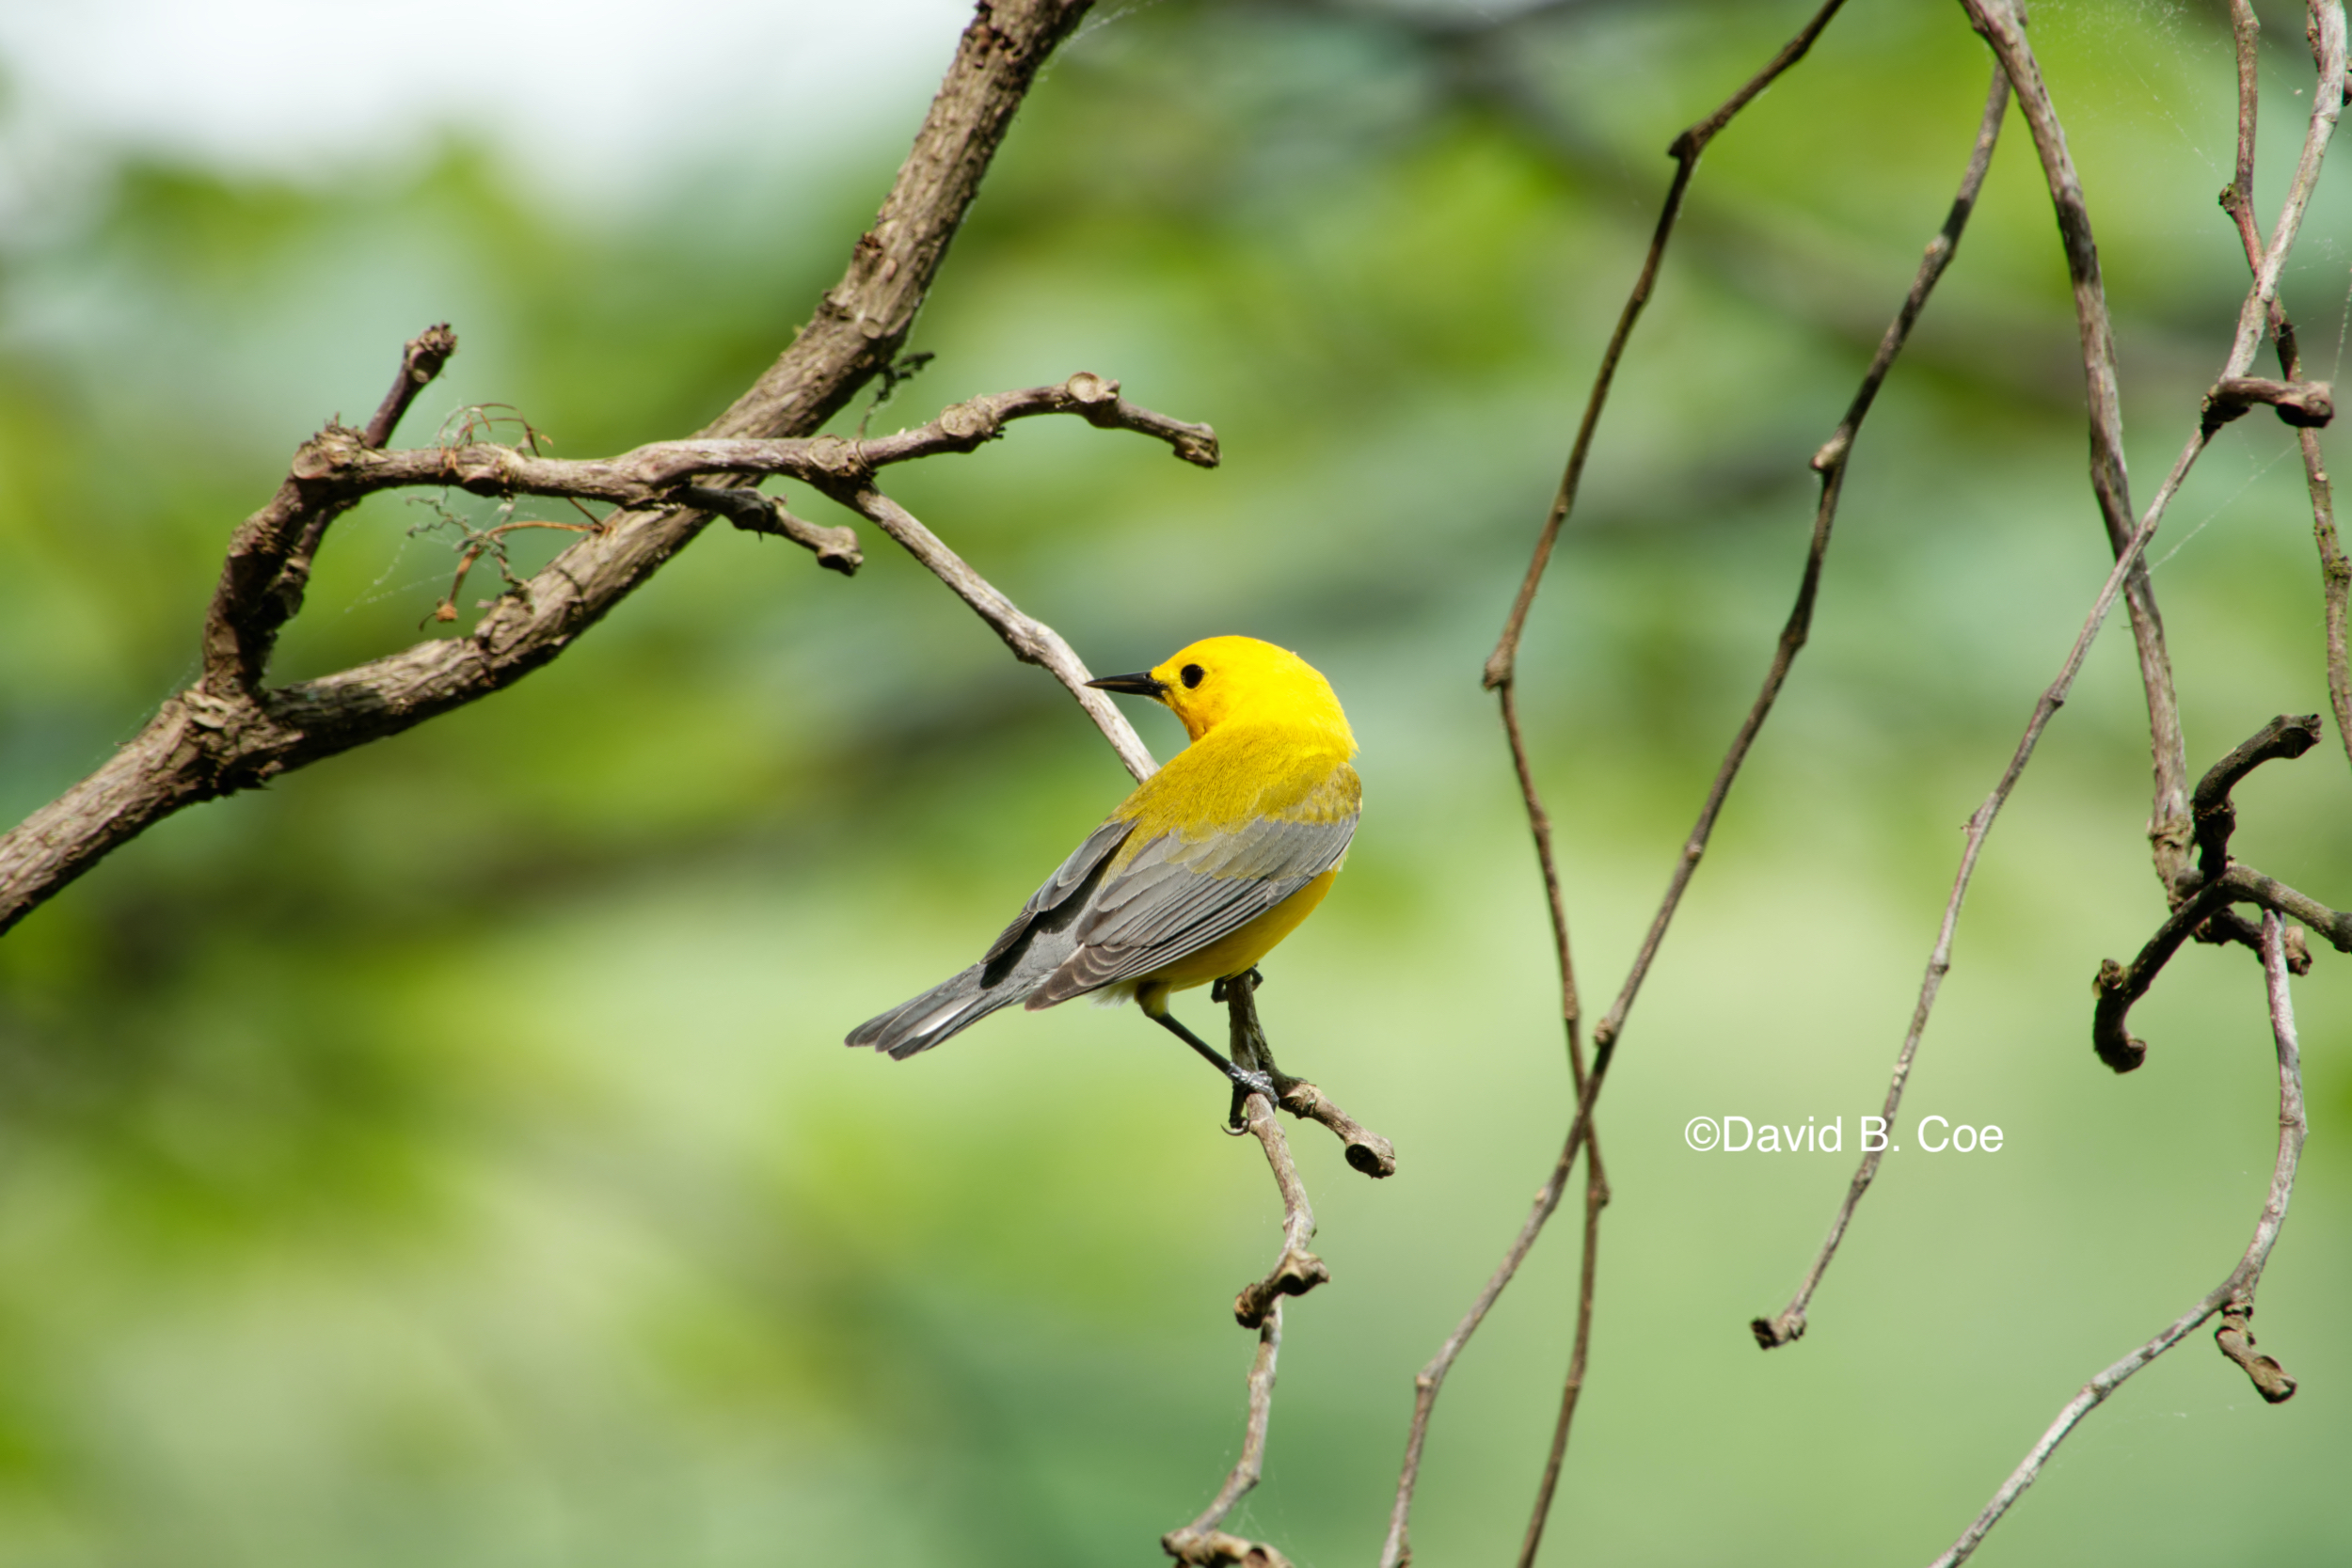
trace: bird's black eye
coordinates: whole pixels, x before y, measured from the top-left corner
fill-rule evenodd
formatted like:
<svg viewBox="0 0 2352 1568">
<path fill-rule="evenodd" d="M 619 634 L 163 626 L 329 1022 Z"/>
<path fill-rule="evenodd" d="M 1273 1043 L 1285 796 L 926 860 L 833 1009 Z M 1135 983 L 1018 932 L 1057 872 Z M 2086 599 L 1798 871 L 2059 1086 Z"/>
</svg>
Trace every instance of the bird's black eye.
<svg viewBox="0 0 2352 1568">
<path fill-rule="evenodd" d="M 1187 664 L 1180 671 L 1180 678 L 1184 686 L 1188 689 L 1197 688 L 1204 677 L 1204 670 L 1199 664 Z"/>
</svg>

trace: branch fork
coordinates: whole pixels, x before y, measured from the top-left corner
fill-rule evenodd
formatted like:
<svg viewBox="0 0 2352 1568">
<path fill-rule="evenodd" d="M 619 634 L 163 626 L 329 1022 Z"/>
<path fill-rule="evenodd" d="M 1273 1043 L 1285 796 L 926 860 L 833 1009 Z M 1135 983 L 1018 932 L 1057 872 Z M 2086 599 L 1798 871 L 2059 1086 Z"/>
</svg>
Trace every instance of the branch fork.
<svg viewBox="0 0 2352 1568">
<path fill-rule="evenodd" d="M 2229 856 L 2229 842 L 2237 819 L 2230 793 L 2251 769 L 2271 759 L 2299 757 L 2318 743 L 2320 721 L 2317 714 L 2278 717 L 2208 770 L 2192 799 L 2199 865 L 2182 879 L 2186 894 L 2129 967 L 2104 958 L 2094 983 L 2093 1043 L 2100 1059 L 2119 1074 L 2136 1069 L 2144 1062 L 2148 1046 L 2127 1032 L 2128 1012 L 2192 933 L 2208 942 L 2238 940 L 2246 922 L 2230 911 L 2232 904 L 2249 903 L 2301 922 L 2339 950 L 2352 954 L 2352 912 L 2338 912 Z M 2281 962 L 2293 967 L 2294 957 L 2281 936 Z M 2307 946 L 2300 955 L 2305 971 L 2310 963 Z"/>
</svg>

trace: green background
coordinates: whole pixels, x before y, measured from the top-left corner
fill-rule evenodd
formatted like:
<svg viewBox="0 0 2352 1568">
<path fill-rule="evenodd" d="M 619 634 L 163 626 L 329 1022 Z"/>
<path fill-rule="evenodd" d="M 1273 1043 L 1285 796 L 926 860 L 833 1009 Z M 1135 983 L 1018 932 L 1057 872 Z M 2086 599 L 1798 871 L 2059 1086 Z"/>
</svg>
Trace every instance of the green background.
<svg viewBox="0 0 2352 1568">
<path fill-rule="evenodd" d="M 876 1012 L 968 961 L 1127 780 L 1068 699 L 870 529 L 845 582 L 776 542 L 715 530 L 558 662 L 520 688 L 158 827 L 0 940 L 0 1560 L 10 1565 L 1096 1563 L 1154 1560 L 1232 1463 L 1249 1350 L 1232 1292 L 1267 1265 L 1279 1212 L 1254 1145 L 1220 1136 L 1217 1085 L 1132 1013 L 1005 1016 L 907 1064 L 837 1045 Z M 1803 20 L 1789 4 L 1586 8 L 1488 36 L 1314 7 L 1153 6 L 1093 26 L 1051 68 L 958 241 L 911 347 L 939 356 L 875 427 L 926 419 L 946 401 L 1093 369 L 1160 410 L 1215 423 L 1225 466 L 1203 473 L 1152 443 L 1054 420 L 972 455 L 895 471 L 892 492 L 1098 670 L 1157 662 L 1184 641 L 1247 631 L 1299 649 L 1334 681 L 1362 741 L 1367 802 L 1348 875 L 1269 965 L 1263 1008 L 1283 1061 L 1396 1142 L 1400 1171 L 1378 1185 L 1311 1127 L 1295 1138 L 1335 1279 L 1290 1310 L 1265 1483 L 1235 1516 L 1305 1565 L 1370 1561 L 1403 1449 L 1413 1371 L 1437 1349 L 1518 1225 L 1570 1107 L 1539 886 L 1492 702 L 1478 686 L 1595 362 L 1641 256 L 1674 133 L 1708 110 Z M 1628 1030 L 1599 1122 L 1616 1200 L 1608 1210 L 1593 1371 L 1547 1561 L 1922 1561 L 1958 1533 L 2058 1409 L 2098 1369 L 2156 1331 L 2227 1273 L 2262 1203 L 2276 1132 L 2259 971 L 2243 951 L 2192 948 L 2137 1013 L 2142 1072 L 2118 1080 L 2089 1051 L 2090 979 L 2162 914 L 2141 834 L 2148 804 L 2144 709 L 2120 624 L 2105 635 L 1989 846 L 1898 1139 L 1930 1113 L 2005 1133 L 1998 1154 L 1906 1149 L 1883 1171 L 1795 1348 L 1758 1354 L 1746 1321 L 1779 1309 L 1816 1249 L 1851 1168 L 1847 1155 L 1698 1155 L 1681 1129 L 1697 1115 L 1780 1122 L 1875 1111 L 1961 845 L 2107 566 L 2085 477 L 2075 328 L 2041 176 L 2015 116 L 1950 277 L 1861 438 L 1812 642 L 1754 755 Z M 837 273 L 912 132 L 795 167 L 753 156 L 678 166 L 657 192 L 603 207 L 540 190 L 528 169 L 480 145 L 276 180 L 139 154 L 99 159 L 0 245 L 0 819 L 55 796 L 193 675 L 196 628 L 233 523 L 272 490 L 288 452 L 332 412 L 361 419 L 389 378 L 399 342 L 447 318 L 463 349 L 404 435 L 472 404 L 511 404 L 573 457 L 683 434 L 769 362 Z M 1860 3 L 1708 152 L 1520 667 L 1595 1013 L 1622 975 L 1722 748 L 1756 689 L 1798 574 L 1814 483 L 1806 464 L 1942 220 L 1983 98 L 1988 57 L 1956 6 Z M 2200 1333 L 2090 1418 L 1979 1560 L 1989 1563 L 2341 1562 L 2352 1447 L 2352 978 L 2331 953 L 2298 985 L 2312 1146 L 2256 1329 L 2303 1391 L 2268 1409 Z M 2234 321 L 2243 258 L 2213 195 L 2230 176 L 2228 31 L 2216 7 L 2043 4 L 2033 33 L 2080 161 L 2117 315 L 2132 467 L 2143 499 L 2187 433 Z M 2152 554 L 2201 769 L 2275 713 L 2325 707 L 2318 580 L 2290 433 L 2258 414 L 2229 428 L 2187 485 Z M 1504 1561 L 1517 1549 L 1567 1355 L 1575 1268 L 1571 1209 L 1460 1364 L 1436 1416 L 1415 1537 L 1422 1561 Z M 399 497 L 339 523 L 276 671 L 299 679 L 405 646 L 448 588 L 430 512 Z M 2240 790 L 2243 857 L 2320 898 L 2352 901 L 2352 821 L 2339 741 Z M 2332 374 L 2346 316 L 2352 207 L 2332 169 L 2285 281 L 2313 374 Z M 2272 16 L 2260 198 L 2268 211 L 2300 138 L 2301 17 Z"/>
</svg>

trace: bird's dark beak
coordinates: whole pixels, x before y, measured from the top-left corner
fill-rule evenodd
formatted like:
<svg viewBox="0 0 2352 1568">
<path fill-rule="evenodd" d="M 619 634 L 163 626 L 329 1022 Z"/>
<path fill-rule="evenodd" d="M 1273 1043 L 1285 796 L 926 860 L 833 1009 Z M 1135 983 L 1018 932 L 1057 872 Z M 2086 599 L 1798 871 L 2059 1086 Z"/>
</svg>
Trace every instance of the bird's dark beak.
<svg viewBox="0 0 2352 1568">
<path fill-rule="evenodd" d="M 1107 676 L 1092 680 L 1087 683 L 1090 687 L 1110 691 L 1139 695 L 1158 699 L 1163 698 L 1169 689 L 1167 684 L 1157 679 L 1148 671 L 1134 673 Z"/>
</svg>

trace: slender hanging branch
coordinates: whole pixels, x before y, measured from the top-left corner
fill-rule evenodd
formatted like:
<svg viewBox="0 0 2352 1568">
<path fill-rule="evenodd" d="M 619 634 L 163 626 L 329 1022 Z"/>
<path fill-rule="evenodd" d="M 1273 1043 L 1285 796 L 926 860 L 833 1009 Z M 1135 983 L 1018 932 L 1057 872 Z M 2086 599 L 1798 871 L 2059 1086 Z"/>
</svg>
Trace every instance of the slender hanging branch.
<svg viewBox="0 0 2352 1568">
<path fill-rule="evenodd" d="M 2352 595 L 2352 566 L 2340 544 L 2334 519 L 2331 484 L 2315 430 L 2302 425 L 2296 432 L 2312 513 L 2314 540 L 2321 568 L 2325 625 L 2324 642 L 2329 697 L 2341 743 L 2352 760 L 2352 656 L 2347 655 L 2347 598 Z M 2254 158 L 2257 130 L 2259 20 L 2249 0 L 2230 0 L 2238 68 L 2238 135 L 2235 178 L 2221 193 L 2220 203 L 2237 227 L 2249 269 L 2259 270 L 2265 250 L 2254 215 Z M 2276 296 L 2269 303 L 2268 325 L 2284 383 L 2301 384 L 2302 375 L 2296 334 Z"/>
<path fill-rule="evenodd" d="M 2128 1379 L 2218 1312 L 2225 1319 L 2215 1338 L 2223 1354 L 2246 1370 L 2265 1402 L 2279 1403 L 2292 1395 L 2296 1386 L 2272 1358 L 2255 1354 L 2246 1324 L 2252 1315 L 2254 1294 L 2288 1208 L 2306 1130 L 2298 1050 L 2280 916 L 2266 911 L 2261 936 L 2268 1005 L 2280 1077 L 2279 1143 L 2269 1192 L 2244 1256 L 2228 1276 L 2165 1330 L 2093 1377 L 2064 1408 L 1978 1516 L 1931 1568 L 1958 1568 L 2040 1473 L 2052 1453 L 2081 1420 Z"/>
<path fill-rule="evenodd" d="M 2211 438 L 2201 420 L 2112 568 L 2054 680 L 2038 700 L 2004 772 L 1969 821 L 1959 864 L 1905 1037 L 1891 1073 L 1882 1115 L 1893 1126 L 1921 1039 L 1947 974 L 1959 916 L 1986 837 L 2034 752 L 2042 732 L 2067 698 L 2096 635 L 2195 461 Z M 2217 385 L 2241 375 L 2250 363 L 2286 256 L 2294 244 L 2343 101 L 2334 93 L 2319 92 L 2315 102 L 2298 170 L 2239 315 L 2237 333 Z M 1751 1327 L 1765 1348 L 1792 1341 L 1804 1332 L 1808 1306 L 1880 1164 L 1883 1151 L 1866 1151 L 1811 1267 L 1788 1305 L 1773 1318 L 1755 1320 Z M 2345 61 L 2345 17 L 2340 0 L 2313 0 L 2312 23 L 2323 55 L 2319 81 L 2343 81 Z M 2031 57 L 2021 30 L 2011 26 L 1981 27 L 2009 70 Z M 2185 808 L 2178 847 L 2181 881 L 2168 884 L 2169 895 L 2186 898 L 2196 887 L 2187 855 L 2193 832 Z M 2028 118 L 2040 146 L 2046 123 Z M 1981 8 L 1977 0 L 1963 0 L 1975 18 Z M 2074 222 L 2060 207 L 2061 229 Z"/>
<path fill-rule="evenodd" d="M 2113 336 L 2097 250 L 2084 197 L 2054 103 L 2025 36 L 2024 19 L 2011 0 L 1962 0 L 1973 24 L 1993 47 L 2012 82 L 2044 170 L 2071 277 L 2079 330 L 2090 429 L 2090 479 L 2113 551 L 2121 557 L 2135 529 L 2124 458 Z M 2185 748 L 2160 615 L 2143 563 L 2127 577 L 2125 594 L 2149 715 L 2154 792 L 2148 832 L 2156 874 L 2170 895 L 2186 865 L 2187 824 Z"/>
<path fill-rule="evenodd" d="M 1504 1258 L 1452 1334 L 1416 1377 L 1414 1411 L 1381 1560 L 1382 1568 L 1401 1568 L 1410 1557 L 1408 1523 L 1431 1417 L 1446 1375 L 1521 1263 L 1560 1201 L 1578 1152 L 1587 1142 L 1592 1103 L 1606 1062 L 1605 1048 L 1589 1075 L 1582 1060 L 1581 1016 L 1566 920 L 1549 819 L 1534 778 L 1516 705 L 1516 662 L 1525 622 L 1565 520 L 1572 510 L 1598 422 L 1630 334 L 1647 305 L 1698 162 L 1708 143 L 1751 102 L 1804 56 L 1844 2 L 1828 0 L 1797 35 L 1709 116 L 1683 131 L 1667 149 L 1677 165 L 1645 261 L 1602 357 L 1563 474 L 1498 643 L 1484 668 L 1483 684 L 1496 693 L 1547 891 L 1560 975 L 1564 1028 L 1578 1108 L 1563 1149 Z M 1529 1561 L 1537 1548 L 1585 1371 L 1597 1244 L 1597 1212 L 1609 1201 L 1606 1178 L 1596 1141 L 1587 1170 L 1587 1243 L 1582 1259 L 1579 1321 L 1561 1414 L 1521 1559 Z"/>
</svg>

